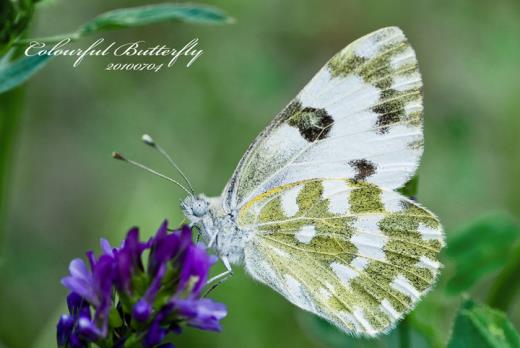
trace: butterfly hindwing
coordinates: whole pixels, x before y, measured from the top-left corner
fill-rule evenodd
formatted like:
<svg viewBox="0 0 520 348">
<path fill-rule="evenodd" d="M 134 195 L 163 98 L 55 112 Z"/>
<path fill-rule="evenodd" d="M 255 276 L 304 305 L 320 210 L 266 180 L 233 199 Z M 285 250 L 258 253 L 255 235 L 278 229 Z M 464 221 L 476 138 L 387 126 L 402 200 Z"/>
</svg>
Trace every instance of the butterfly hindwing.
<svg viewBox="0 0 520 348">
<path fill-rule="evenodd" d="M 396 192 L 382 189 L 370 183 L 345 179 L 312 179 L 285 185 L 266 192 L 250 201 L 239 211 L 238 222 L 241 227 L 251 232 L 251 237 L 244 250 L 246 268 L 253 277 L 273 288 L 299 307 L 319 315 L 346 331 L 362 335 L 372 336 L 389 329 L 407 312 L 412 309 L 421 296 L 430 289 L 439 271 L 438 254 L 443 244 L 442 228 L 433 214 Z"/>
<path fill-rule="evenodd" d="M 231 210 L 241 207 L 254 197 L 275 187 L 301 180 L 324 177 L 346 178 L 373 183 L 392 190 L 401 186 L 415 173 L 422 151 L 422 85 L 415 54 L 400 29 L 391 27 L 378 30 L 352 43 L 333 57 L 295 98 L 256 139 L 239 164 L 224 193 L 225 204 Z"/>
</svg>

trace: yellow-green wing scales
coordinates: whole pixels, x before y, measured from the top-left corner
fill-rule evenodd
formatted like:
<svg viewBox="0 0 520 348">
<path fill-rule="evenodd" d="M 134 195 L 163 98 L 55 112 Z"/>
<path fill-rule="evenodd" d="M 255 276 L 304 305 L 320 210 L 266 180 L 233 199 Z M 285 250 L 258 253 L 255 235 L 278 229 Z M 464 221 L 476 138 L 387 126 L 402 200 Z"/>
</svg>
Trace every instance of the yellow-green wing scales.
<svg viewBox="0 0 520 348">
<path fill-rule="evenodd" d="M 248 231 L 251 237 L 244 250 L 246 268 L 253 277 L 275 289 L 296 305 L 323 317 L 344 330 L 356 334 L 372 336 L 389 329 L 407 312 L 413 308 L 420 297 L 430 289 L 439 271 L 438 253 L 443 245 L 443 236 L 440 224 L 434 215 L 414 202 L 391 190 L 384 190 L 373 184 L 345 179 L 311 179 L 278 187 L 254 198 L 240 210 L 237 221 L 241 229 Z"/>
</svg>

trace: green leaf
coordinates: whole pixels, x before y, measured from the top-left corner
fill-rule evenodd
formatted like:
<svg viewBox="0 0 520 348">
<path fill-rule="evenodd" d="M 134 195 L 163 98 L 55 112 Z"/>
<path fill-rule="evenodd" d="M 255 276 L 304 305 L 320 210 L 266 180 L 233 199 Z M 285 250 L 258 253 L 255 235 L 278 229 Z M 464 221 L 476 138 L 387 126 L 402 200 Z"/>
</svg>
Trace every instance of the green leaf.
<svg viewBox="0 0 520 348">
<path fill-rule="evenodd" d="M 123 321 L 117 309 L 116 308 L 112 308 L 109 313 L 109 322 L 111 327 L 119 328 L 119 327 L 123 325 Z"/>
<path fill-rule="evenodd" d="M 417 196 L 419 177 L 415 175 L 401 188 L 398 191 L 405 196 L 411 198 Z"/>
<path fill-rule="evenodd" d="M 513 248 L 520 239 L 520 230 L 514 220 L 509 216 L 505 214 L 493 214 L 482 218 L 457 232 L 451 233 L 447 244 L 446 255 L 454 265 L 454 274 L 448 279 L 446 290 L 447 294 L 458 294 L 471 288 L 476 282 L 492 272 L 497 271 L 505 266 L 511 256 Z"/>
<path fill-rule="evenodd" d="M 326 321 L 316 316 L 306 313 L 301 313 L 300 321 L 305 331 L 318 342 L 320 347 L 335 348 L 355 347 L 358 348 L 402 348 L 407 346 L 417 348 L 423 348 L 430 347 L 425 338 L 412 328 L 406 323 L 402 322 L 394 329 L 387 334 L 384 334 L 375 338 L 365 338 L 352 336 L 341 331 Z M 408 325 L 405 331 L 408 335 L 405 343 L 402 336 L 403 330 L 400 329 L 399 325 Z"/>
<path fill-rule="evenodd" d="M 452 336 L 448 344 L 448 348 L 516 348 L 520 347 L 520 336 L 504 313 L 476 303 L 470 300 L 466 300 L 462 305 L 458 312 L 453 330 Z"/>
<path fill-rule="evenodd" d="M 520 279 L 517 274 L 520 274 L 520 245 L 519 243 L 511 253 L 510 259 L 505 267 L 500 272 L 491 286 L 488 293 L 487 304 L 495 308 L 506 311 L 519 293 L 520 285 Z"/>
<path fill-rule="evenodd" d="M 229 22 L 233 20 L 217 8 L 204 5 L 190 4 L 158 4 L 132 8 L 118 9 L 104 13 L 96 17 L 79 28 L 78 32 L 79 36 L 112 29 L 142 26 L 146 25 L 175 20 L 194 23 L 203 23 L 216 24 Z"/>
<path fill-rule="evenodd" d="M 0 67 L 0 93 L 3 93 L 16 87 L 22 84 L 43 67 L 49 60 L 52 56 L 45 55 L 37 56 L 25 56 L 7 65 Z"/>
<path fill-rule="evenodd" d="M 452 326 L 451 322 L 446 322 L 445 316 L 448 310 L 452 306 L 451 303 L 447 302 L 444 292 L 439 290 L 444 288 L 442 283 L 436 286 L 436 290 L 429 293 L 428 296 L 424 297 L 417 306 L 406 318 L 406 319 L 415 330 L 425 337 L 432 348 L 445 348 L 446 344 L 446 332 L 449 332 Z"/>
</svg>

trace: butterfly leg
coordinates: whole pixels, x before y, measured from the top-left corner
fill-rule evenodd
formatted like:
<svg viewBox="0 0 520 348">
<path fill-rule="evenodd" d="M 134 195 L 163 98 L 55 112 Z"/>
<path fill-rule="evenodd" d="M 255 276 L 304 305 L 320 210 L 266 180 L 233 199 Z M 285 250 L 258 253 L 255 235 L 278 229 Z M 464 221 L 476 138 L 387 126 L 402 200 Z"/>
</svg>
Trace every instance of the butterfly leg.
<svg viewBox="0 0 520 348">
<path fill-rule="evenodd" d="M 211 238 L 207 246 L 209 248 L 211 248 L 215 242 L 217 237 L 217 232 L 215 232 L 211 237 Z"/>
<path fill-rule="evenodd" d="M 221 259 L 223 263 L 227 270 L 215 276 L 208 280 L 207 284 L 210 284 L 216 281 L 218 281 L 210 287 L 206 292 L 203 297 L 205 297 L 208 295 L 220 285 L 230 277 L 234 275 L 227 257 L 223 256 Z"/>
<path fill-rule="evenodd" d="M 209 284 L 222 279 L 224 280 L 229 277 L 233 275 L 233 272 L 228 259 L 226 256 L 222 256 L 221 259 L 226 269 L 227 270 L 211 278 L 207 281 L 207 284 Z"/>
</svg>

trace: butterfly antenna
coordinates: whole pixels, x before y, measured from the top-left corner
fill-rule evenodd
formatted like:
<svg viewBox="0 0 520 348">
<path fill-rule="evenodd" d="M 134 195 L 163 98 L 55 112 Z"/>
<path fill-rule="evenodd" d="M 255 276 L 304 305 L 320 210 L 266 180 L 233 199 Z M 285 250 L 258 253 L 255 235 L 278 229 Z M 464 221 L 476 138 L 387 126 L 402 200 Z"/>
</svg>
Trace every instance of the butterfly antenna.
<svg viewBox="0 0 520 348">
<path fill-rule="evenodd" d="M 142 164 L 129 159 L 117 152 L 113 152 L 112 155 L 113 158 L 119 160 L 126 162 L 144 170 L 150 173 L 160 177 L 171 182 L 172 182 L 178 186 L 185 191 L 188 195 L 193 196 L 193 193 L 180 183 L 177 181 L 169 177 L 150 168 Z"/>
<path fill-rule="evenodd" d="M 145 133 L 142 137 L 142 141 L 146 144 L 158 150 L 172 165 L 180 174 L 188 185 L 189 189 L 191 190 L 192 194 L 194 194 L 194 190 L 192 185 L 187 177 L 167 152 L 158 144 L 157 144 L 151 136 Z"/>
</svg>

